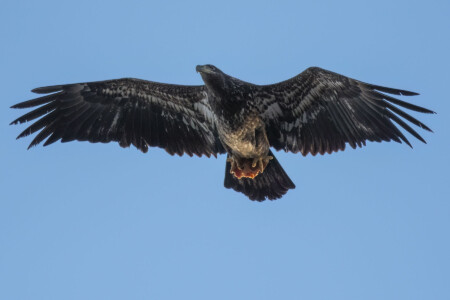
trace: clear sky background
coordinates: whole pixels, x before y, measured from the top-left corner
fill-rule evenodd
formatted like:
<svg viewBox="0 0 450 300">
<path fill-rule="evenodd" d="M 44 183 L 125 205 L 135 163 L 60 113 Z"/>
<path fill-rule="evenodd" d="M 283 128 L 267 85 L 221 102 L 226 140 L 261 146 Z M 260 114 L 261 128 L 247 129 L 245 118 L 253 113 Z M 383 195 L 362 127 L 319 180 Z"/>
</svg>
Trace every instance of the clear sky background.
<svg viewBox="0 0 450 300">
<path fill-rule="evenodd" d="M 369 299 L 450 299 L 450 179 L 449 170 L 450 1 L 118 1 L 31 1 L 3 0 L 0 15 L 1 144 L 0 149 L 0 299 Z M 434 134 L 418 129 L 429 144 L 423 144 L 410 136 L 414 149 L 395 143 L 369 143 L 366 148 L 319 157 L 277 153 L 278 159 L 297 186 L 279 201 L 251 202 L 241 194 L 223 188 L 225 157 L 209 158 L 172 157 L 160 149 L 152 149 L 145 155 L 133 148 L 123 149 L 116 144 L 62 143 L 26 150 L 32 138 L 14 140 L 26 126 L 7 126 L 10 122 L 26 111 L 8 109 L 11 105 L 34 97 L 29 89 L 47 85 L 130 77 L 180 84 L 203 84 L 195 65 L 212 63 L 227 73 L 247 81 L 264 84 L 285 80 L 312 66 L 318 66 L 371 83 L 416 91 L 422 95 L 403 99 L 436 111 L 437 115 L 412 114 L 434 129 Z"/>
</svg>

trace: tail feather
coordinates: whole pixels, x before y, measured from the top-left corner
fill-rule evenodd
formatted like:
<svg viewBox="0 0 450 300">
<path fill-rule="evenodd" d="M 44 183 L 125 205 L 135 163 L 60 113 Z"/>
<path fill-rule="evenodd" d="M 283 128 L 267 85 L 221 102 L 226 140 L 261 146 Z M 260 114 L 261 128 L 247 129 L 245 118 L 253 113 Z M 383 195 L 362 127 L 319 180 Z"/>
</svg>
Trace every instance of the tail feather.
<svg viewBox="0 0 450 300">
<path fill-rule="evenodd" d="M 227 188 L 231 188 L 248 196 L 250 200 L 259 201 L 263 201 L 267 199 L 274 200 L 281 198 L 290 189 L 294 189 L 295 185 L 288 176 L 271 151 L 270 150 L 268 155 L 273 157 L 262 174 L 260 174 L 253 179 L 247 178 L 238 179 L 230 173 L 231 166 L 230 162 L 226 162 L 226 169 L 224 185 Z"/>
</svg>

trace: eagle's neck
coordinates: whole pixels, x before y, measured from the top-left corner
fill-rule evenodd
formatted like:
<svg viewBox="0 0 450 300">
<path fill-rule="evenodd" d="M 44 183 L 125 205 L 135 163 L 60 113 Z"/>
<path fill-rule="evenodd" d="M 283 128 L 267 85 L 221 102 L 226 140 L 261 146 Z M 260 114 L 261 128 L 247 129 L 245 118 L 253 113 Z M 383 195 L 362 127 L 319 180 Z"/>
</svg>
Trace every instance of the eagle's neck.
<svg viewBox="0 0 450 300">
<path fill-rule="evenodd" d="M 202 78 L 209 92 L 221 98 L 227 97 L 228 94 L 231 89 L 230 89 L 227 77 L 221 74 L 202 74 Z"/>
<path fill-rule="evenodd" d="M 236 126 L 239 127 L 245 120 L 247 103 L 249 99 L 248 94 L 244 92 L 245 88 L 240 82 L 231 77 L 224 77 L 220 78 L 205 78 L 203 79 L 207 88 L 208 100 L 212 109 L 217 117 L 219 123 L 226 127 L 232 127 Z"/>
<path fill-rule="evenodd" d="M 232 77 L 225 74 L 202 74 L 203 80 L 209 92 L 222 100 L 226 100 L 228 102 L 245 103 L 248 97 L 248 88 L 246 84 L 238 79 Z"/>
</svg>

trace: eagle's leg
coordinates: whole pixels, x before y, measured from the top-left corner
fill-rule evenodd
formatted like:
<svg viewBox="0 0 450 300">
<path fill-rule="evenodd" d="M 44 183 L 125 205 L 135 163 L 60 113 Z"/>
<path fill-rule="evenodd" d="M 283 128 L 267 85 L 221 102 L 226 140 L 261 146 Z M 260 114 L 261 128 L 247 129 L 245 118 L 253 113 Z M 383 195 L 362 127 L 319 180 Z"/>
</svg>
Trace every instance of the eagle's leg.
<svg viewBox="0 0 450 300">
<path fill-rule="evenodd" d="M 271 156 L 265 156 L 267 157 L 262 157 L 254 158 L 251 167 L 253 168 L 257 167 L 256 169 L 260 171 L 260 173 L 263 173 L 264 170 L 268 164 L 271 159 L 272 161 L 273 157 Z"/>
<path fill-rule="evenodd" d="M 230 173 L 234 175 L 236 178 L 240 179 L 244 177 L 253 179 L 259 174 L 263 172 L 269 162 L 274 157 L 270 156 L 251 158 L 246 158 L 231 156 L 226 160 L 231 163 Z"/>
</svg>

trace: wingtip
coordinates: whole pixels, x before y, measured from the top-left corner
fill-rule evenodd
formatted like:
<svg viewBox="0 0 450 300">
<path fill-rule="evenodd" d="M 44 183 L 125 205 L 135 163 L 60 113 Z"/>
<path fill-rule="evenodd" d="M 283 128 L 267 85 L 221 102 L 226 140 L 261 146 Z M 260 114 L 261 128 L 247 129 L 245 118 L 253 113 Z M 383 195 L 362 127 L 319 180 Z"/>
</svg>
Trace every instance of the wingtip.
<svg viewBox="0 0 450 300">
<path fill-rule="evenodd" d="M 412 144 L 411 144 L 407 138 L 403 135 L 404 136 L 400 136 L 401 140 L 403 140 L 403 142 L 404 142 L 411 148 L 413 148 Z"/>
<path fill-rule="evenodd" d="M 431 114 L 438 114 L 436 112 L 428 109 L 423 109 L 426 110 L 422 112 L 424 113 Z"/>
<path fill-rule="evenodd" d="M 393 88 L 377 85 L 366 83 L 364 83 L 366 86 L 372 89 L 376 90 L 380 92 L 396 95 L 407 96 L 415 96 L 420 95 L 419 93 L 411 91 L 400 89 Z"/>
<path fill-rule="evenodd" d="M 407 137 L 402 138 L 401 136 L 400 139 L 400 143 L 404 142 L 402 143 L 404 143 L 412 149 L 413 149 L 413 147 L 411 143 L 409 142 L 410 141 L 405 138 Z"/>
<path fill-rule="evenodd" d="M 420 95 L 420 93 L 409 91 L 403 90 L 399 90 L 399 94 L 403 96 L 416 96 Z"/>
<path fill-rule="evenodd" d="M 39 94 L 43 94 L 46 92 L 43 92 L 43 88 L 41 87 L 37 87 L 39 88 L 35 88 L 30 91 L 33 93 Z"/>
<path fill-rule="evenodd" d="M 52 86 L 40 87 L 32 89 L 31 92 L 38 94 L 44 94 L 61 91 L 63 88 L 63 86 L 61 85 L 54 85 L 56 86 Z"/>
</svg>

